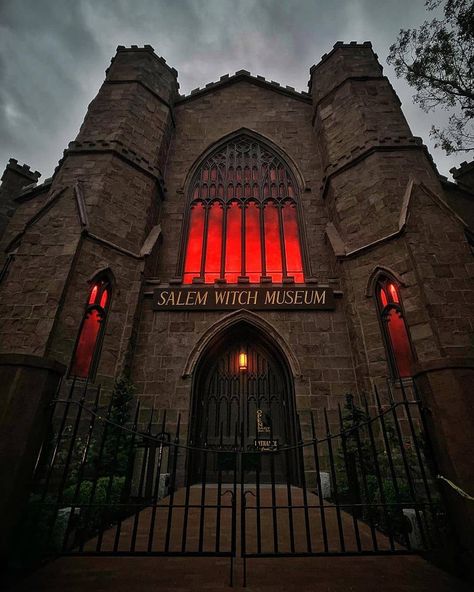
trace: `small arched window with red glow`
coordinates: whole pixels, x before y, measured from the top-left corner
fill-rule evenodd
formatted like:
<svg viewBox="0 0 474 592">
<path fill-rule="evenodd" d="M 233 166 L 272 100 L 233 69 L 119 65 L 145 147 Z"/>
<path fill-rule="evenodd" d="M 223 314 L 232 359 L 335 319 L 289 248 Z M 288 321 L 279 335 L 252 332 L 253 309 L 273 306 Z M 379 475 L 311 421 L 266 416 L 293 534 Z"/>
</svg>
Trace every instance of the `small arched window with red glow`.
<svg viewBox="0 0 474 592">
<path fill-rule="evenodd" d="M 93 280 L 89 293 L 85 312 L 82 321 L 74 352 L 70 369 L 70 375 L 79 378 L 85 379 L 90 378 L 96 367 L 98 360 L 98 356 L 111 296 L 111 284 L 107 278 Z"/>
<path fill-rule="evenodd" d="M 263 281 L 304 283 L 301 228 L 299 217 L 296 181 L 289 167 L 278 154 L 262 143 L 247 135 L 240 135 L 214 151 L 195 172 L 191 184 L 191 198 L 185 233 L 184 250 L 180 265 L 180 273 L 185 284 L 198 283 L 233 283 L 242 282 L 259 283 Z"/>
<path fill-rule="evenodd" d="M 413 354 L 407 328 L 405 321 L 401 304 L 401 300 L 397 284 L 391 278 L 380 278 L 376 285 L 376 294 L 378 307 L 380 314 L 383 328 L 384 338 L 393 376 L 397 378 L 407 378 L 412 376 L 414 363 Z"/>
</svg>

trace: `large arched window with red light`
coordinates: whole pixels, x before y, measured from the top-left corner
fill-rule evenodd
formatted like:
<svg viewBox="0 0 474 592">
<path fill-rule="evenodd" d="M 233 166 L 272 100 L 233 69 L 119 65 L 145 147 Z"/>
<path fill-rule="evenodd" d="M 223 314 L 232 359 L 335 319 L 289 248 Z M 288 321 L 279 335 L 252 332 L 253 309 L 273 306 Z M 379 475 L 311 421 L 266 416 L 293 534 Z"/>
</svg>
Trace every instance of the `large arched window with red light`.
<svg viewBox="0 0 474 592">
<path fill-rule="evenodd" d="M 216 281 L 229 283 L 271 281 L 278 284 L 283 281 L 300 283 L 304 282 L 303 262 L 297 196 L 297 184 L 288 166 L 279 155 L 255 139 L 243 135 L 214 150 L 195 173 L 191 185 L 191 200 L 186 232 L 184 255 L 181 262 L 183 282 L 189 284 L 196 282 L 212 283 Z"/>
<path fill-rule="evenodd" d="M 380 313 L 386 346 L 393 376 L 397 378 L 404 378 L 411 377 L 413 373 L 413 354 L 404 317 L 401 302 L 398 286 L 392 279 L 383 277 L 378 280 L 376 287 L 376 293 L 378 308 Z"/>
<path fill-rule="evenodd" d="M 111 295 L 111 288 L 110 281 L 105 278 L 93 280 L 89 294 L 86 307 L 79 333 L 70 369 L 70 375 L 79 378 L 89 378 L 95 370 L 102 336 L 104 328 Z"/>
</svg>

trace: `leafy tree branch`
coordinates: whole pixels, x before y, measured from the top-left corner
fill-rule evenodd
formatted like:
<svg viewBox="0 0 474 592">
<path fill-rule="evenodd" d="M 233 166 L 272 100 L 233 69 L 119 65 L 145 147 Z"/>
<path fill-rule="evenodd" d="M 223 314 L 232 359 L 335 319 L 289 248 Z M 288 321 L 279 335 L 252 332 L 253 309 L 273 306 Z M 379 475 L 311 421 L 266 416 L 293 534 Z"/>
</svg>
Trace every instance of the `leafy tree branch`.
<svg viewBox="0 0 474 592">
<path fill-rule="evenodd" d="M 429 11 L 433 10 L 443 4 L 443 18 L 426 21 L 416 29 L 401 30 L 396 42 L 391 46 L 387 61 L 394 66 L 397 76 L 405 78 L 410 86 L 415 88 L 414 100 L 427 112 L 437 107 L 453 111 L 444 130 L 432 126 L 431 134 L 436 142 L 435 147 L 441 146 L 448 154 L 456 152 L 474 150 L 474 0 L 428 0 L 424 3 Z"/>
</svg>

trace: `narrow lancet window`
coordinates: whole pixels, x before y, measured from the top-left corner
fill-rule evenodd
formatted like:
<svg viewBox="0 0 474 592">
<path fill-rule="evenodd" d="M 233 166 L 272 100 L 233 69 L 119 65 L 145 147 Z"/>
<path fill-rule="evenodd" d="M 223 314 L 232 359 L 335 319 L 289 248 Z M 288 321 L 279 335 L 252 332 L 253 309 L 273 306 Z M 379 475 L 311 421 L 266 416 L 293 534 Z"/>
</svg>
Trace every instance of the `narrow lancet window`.
<svg viewBox="0 0 474 592">
<path fill-rule="evenodd" d="M 413 376 L 413 365 L 414 363 L 413 354 L 401 304 L 401 300 L 398 287 L 395 282 L 388 278 L 382 278 L 377 282 L 376 291 L 377 303 L 382 323 L 385 343 L 393 376 L 397 378 L 406 378 Z"/>
<path fill-rule="evenodd" d="M 106 279 L 100 279 L 94 281 L 90 290 L 86 308 L 80 328 L 70 369 L 70 375 L 79 378 L 86 379 L 90 377 L 97 362 L 99 347 L 104 327 L 105 320 L 109 306 L 111 289 L 110 282 Z"/>
</svg>

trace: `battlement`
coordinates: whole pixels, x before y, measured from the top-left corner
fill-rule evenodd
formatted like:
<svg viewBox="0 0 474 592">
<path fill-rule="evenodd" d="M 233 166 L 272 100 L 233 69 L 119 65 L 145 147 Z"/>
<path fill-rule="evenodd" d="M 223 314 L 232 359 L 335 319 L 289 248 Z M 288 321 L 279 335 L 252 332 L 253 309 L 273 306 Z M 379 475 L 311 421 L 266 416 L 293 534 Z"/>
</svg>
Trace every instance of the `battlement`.
<svg viewBox="0 0 474 592">
<path fill-rule="evenodd" d="M 372 42 L 368 41 L 361 43 L 354 41 L 347 43 L 341 41 L 337 41 L 330 52 L 324 54 L 321 58 L 319 63 L 311 66 L 310 71 L 310 75 L 325 62 L 331 57 L 332 57 L 337 50 L 343 48 L 347 48 L 351 50 L 355 48 L 368 48 L 372 49 Z M 378 55 L 374 53 L 375 58 L 378 59 Z M 310 82 L 308 82 L 308 86 L 310 86 Z"/>
<path fill-rule="evenodd" d="M 177 78 L 178 72 L 175 68 L 168 65 L 165 58 L 156 54 L 154 48 L 150 45 L 147 44 L 142 47 L 136 45 L 132 45 L 128 47 L 119 45 L 116 50 L 116 54 L 121 53 L 133 52 L 135 53 L 137 52 L 148 53 L 152 55 L 163 65 Z M 111 64 L 114 62 L 116 55 L 111 60 Z"/>
<path fill-rule="evenodd" d="M 460 164 L 458 168 L 454 167 L 450 169 L 450 173 L 452 174 L 455 181 L 460 187 L 474 193 L 474 160 L 470 162 L 465 161 Z"/>
<path fill-rule="evenodd" d="M 383 78 L 383 69 L 378 60 L 377 54 L 373 51 L 371 42 L 358 43 L 354 41 L 347 43 L 338 41 L 330 52 L 323 55 L 319 63 L 314 65 L 310 69 L 310 79 L 308 83 L 309 90 L 315 103 L 319 102 L 332 91 L 349 79 L 357 79 L 362 80 Z"/>
<path fill-rule="evenodd" d="M 188 100 L 231 84 L 244 80 L 250 83 L 267 88 L 298 99 L 308 101 L 310 97 L 309 93 L 302 91 L 297 91 L 293 86 L 282 86 L 279 82 L 266 80 L 265 76 L 253 75 L 248 71 L 243 69 L 235 72 L 233 75 L 227 74 L 220 77 L 218 81 L 208 83 L 202 88 L 195 88 L 187 95 L 180 95 L 177 102 Z"/>
<path fill-rule="evenodd" d="M 8 163 L 3 174 L 2 181 L 7 171 L 12 171 L 19 174 L 26 179 L 36 183 L 41 176 L 40 172 L 31 170 L 29 165 L 25 164 L 19 164 L 17 160 L 13 158 L 11 158 Z"/>
<path fill-rule="evenodd" d="M 178 94 L 179 84 L 177 80 L 178 73 L 176 69 L 169 66 L 164 58 L 156 54 L 152 45 L 145 45 L 141 47 L 134 45 L 127 47 L 118 45 L 115 56 L 112 57 L 110 65 L 106 70 L 106 83 L 112 84 L 136 82 L 144 86 L 162 100 L 172 105 Z"/>
</svg>

